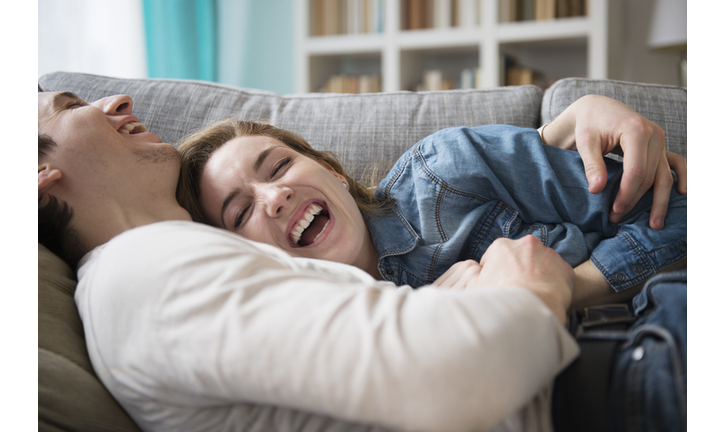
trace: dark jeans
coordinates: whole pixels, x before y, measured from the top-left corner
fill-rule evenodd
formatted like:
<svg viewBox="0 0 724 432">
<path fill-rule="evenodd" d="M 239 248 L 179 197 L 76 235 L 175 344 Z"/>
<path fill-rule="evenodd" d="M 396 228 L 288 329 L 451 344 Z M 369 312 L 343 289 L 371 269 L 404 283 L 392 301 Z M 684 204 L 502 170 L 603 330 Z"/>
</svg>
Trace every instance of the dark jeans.
<svg viewBox="0 0 724 432">
<path fill-rule="evenodd" d="M 589 328 L 577 337 L 582 355 L 557 378 L 553 396 L 553 419 L 556 432 L 581 431 L 631 432 L 648 431 L 686 431 L 687 291 L 686 270 L 656 275 L 630 303 L 633 322 L 629 325 L 605 325 Z"/>
<path fill-rule="evenodd" d="M 629 330 L 629 337 L 621 347 L 614 364 L 609 400 L 613 431 L 686 431 L 686 410 L 687 324 L 687 306 L 686 271 L 658 275 L 649 282 L 643 291 L 633 299 L 633 308 L 638 320 Z"/>
</svg>

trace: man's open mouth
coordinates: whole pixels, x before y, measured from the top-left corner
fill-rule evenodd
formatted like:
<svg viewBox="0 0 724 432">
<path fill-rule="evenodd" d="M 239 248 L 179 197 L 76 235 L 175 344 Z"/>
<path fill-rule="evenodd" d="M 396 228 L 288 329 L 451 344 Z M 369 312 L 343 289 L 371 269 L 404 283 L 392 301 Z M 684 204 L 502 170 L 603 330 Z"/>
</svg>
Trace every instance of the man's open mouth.
<svg viewBox="0 0 724 432">
<path fill-rule="evenodd" d="M 310 245 L 317 241 L 325 231 L 328 225 L 330 220 L 328 211 L 318 204 L 312 204 L 307 209 L 295 228 L 291 231 L 290 240 L 295 247 L 302 247 Z"/>
<path fill-rule="evenodd" d="M 131 122 L 133 123 L 128 123 L 122 126 L 118 131 L 122 134 L 133 134 L 146 132 L 148 131 L 147 127 L 143 124 L 139 122 Z"/>
</svg>

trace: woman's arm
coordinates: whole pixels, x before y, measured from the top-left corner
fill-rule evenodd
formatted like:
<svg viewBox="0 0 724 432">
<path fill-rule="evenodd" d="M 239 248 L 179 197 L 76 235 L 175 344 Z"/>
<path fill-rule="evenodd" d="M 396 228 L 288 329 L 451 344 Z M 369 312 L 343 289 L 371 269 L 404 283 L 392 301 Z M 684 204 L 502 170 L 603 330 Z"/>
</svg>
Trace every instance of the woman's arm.
<svg viewBox="0 0 724 432">
<path fill-rule="evenodd" d="M 662 229 L 667 209 L 670 192 L 673 186 L 672 167 L 678 177 L 677 191 L 686 195 L 687 185 L 687 173 L 686 160 L 681 156 L 665 150 L 664 130 L 621 102 L 600 95 L 587 95 L 574 102 L 552 122 L 541 129 L 541 137 L 545 144 L 571 150 L 578 150 L 585 164 L 590 193 L 598 193 L 604 188 L 607 178 L 602 156 L 615 150 L 623 152 L 624 162 L 624 175 L 610 215 L 611 221 L 617 223 L 638 201 L 649 188 L 654 187 L 654 199 L 649 224 L 653 229 Z"/>
</svg>

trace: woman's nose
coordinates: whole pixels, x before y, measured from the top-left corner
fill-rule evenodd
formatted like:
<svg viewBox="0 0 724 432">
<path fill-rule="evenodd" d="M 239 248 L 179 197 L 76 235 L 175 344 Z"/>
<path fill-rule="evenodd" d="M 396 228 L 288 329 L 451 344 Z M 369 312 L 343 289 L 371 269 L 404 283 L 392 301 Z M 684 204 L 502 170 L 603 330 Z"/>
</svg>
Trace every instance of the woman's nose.
<svg viewBox="0 0 724 432">
<path fill-rule="evenodd" d="M 97 106 L 107 115 L 129 115 L 132 113 L 133 103 L 132 98 L 127 95 L 116 95 L 100 99 L 92 104 Z"/>
<path fill-rule="evenodd" d="M 260 195 L 260 200 L 264 202 L 265 210 L 270 217 L 276 217 L 281 216 L 286 205 L 291 198 L 292 194 L 291 190 L 287 187 L 275 185 L 265 185 Z"/>
</svg>

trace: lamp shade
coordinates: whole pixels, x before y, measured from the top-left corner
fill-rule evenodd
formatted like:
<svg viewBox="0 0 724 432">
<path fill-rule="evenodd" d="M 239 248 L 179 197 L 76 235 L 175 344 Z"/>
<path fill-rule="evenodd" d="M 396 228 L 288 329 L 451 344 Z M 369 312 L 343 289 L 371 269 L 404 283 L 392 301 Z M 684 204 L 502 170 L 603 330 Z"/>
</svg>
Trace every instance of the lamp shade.
<svg viewBox="0 0 724 432">
<path fill-rule="evenodd" d="M 686 48 L 687 38 L 687 4 L 686 0 L 655 0 L 649 34 L 648 45 L 653 49 L 674 49 L 679 50 Z"/>
</svg>

